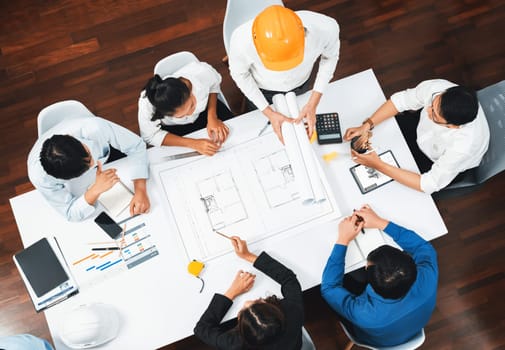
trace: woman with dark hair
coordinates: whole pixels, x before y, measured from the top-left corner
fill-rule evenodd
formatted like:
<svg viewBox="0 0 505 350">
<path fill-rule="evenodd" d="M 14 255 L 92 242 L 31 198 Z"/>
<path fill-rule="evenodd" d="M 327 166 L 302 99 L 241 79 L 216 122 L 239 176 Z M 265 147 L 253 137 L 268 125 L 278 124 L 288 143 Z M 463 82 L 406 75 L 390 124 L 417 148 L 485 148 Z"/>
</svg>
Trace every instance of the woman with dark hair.
<svg viewBox="0 0 505 350">
<path fill-rule="evenodd" d="M 254 267 L 266 274 L 277 282 L 281 284 L 281 292 L 284 298 L 280 300 L 275 296 L 246 301 L 237 316 L 236 325 L 220 324 L 224 316 L 231 306 L 235 298 L 251 289 L 255 280 L 255 275 L 249 272 L 239 271 L 231 285 L 223 295 L 216 293 L 207 309 L 201 317 L 194 330 L 195 335 L 206 343 L 219 349 L 281 349 L 285 350 L 300 349 L 302 345 L 302 330 L 304 314 L 301 286 L 293 272 L 264 252 L 257 256 L 248 250 L 246 242 L 236 236 L 232 236 L 232 243 L 238 256 L 252 263 Z"/>
<path fill-rule="evenodd" d="M 145 142 L 154 146 L 180 146 L 192 148 L 202 154 L 211 156 L 216 153 L 229 134 L 229 129 L 222 121 L 234 117 L 224 103 L 216 99 L 220 89 L 221 77 L 217 71 L 207 63 L 201 62 L 191 62 L 177 71 L 171 76 L 162 78 L 158 74 L 150 78 L 140 96 L 138 104 L 139 108 L 138 116 L 140 133 Z M 182 136 L 192 132 L 206 127 L 209 138 L 196 139 Z"/>
</svg>

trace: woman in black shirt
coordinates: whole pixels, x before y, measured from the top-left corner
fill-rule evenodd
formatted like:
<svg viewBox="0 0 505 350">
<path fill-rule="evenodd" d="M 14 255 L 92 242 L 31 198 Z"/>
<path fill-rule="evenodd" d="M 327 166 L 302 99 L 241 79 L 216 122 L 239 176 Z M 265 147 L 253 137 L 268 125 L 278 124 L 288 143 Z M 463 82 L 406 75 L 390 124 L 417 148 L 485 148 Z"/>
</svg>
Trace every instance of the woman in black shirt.
<svg viewBox="0 0 505 350">
<path fill-rule="evenodd" d="M 275 296 L 247 301 L 237 316 L 237 325 L 230 329 L 221 324 L 222 319 L 231 306 L 236 297 L 250 290 L 254 283 L 255 275 L 248 272 L 239 271 L 231 285 L 224 295 L 216 293 L 207 309 L 201 317 L 194 330 L 195 335 L 206 343 L 216 348 L 225 350 L 240 349 L 270 349 L 297 350 L 301 348 L 302 342 L 302 330 L 304 314 L 301 286 L 293 272 L 264 252 L 257 256 L 249 251 L 246 242 L 233 235 L 232 241 L 236 254 L 240 257 L 252 263 L 254 267 L 266 274 L 281 285 L 282 300 Z"/>
</svg>

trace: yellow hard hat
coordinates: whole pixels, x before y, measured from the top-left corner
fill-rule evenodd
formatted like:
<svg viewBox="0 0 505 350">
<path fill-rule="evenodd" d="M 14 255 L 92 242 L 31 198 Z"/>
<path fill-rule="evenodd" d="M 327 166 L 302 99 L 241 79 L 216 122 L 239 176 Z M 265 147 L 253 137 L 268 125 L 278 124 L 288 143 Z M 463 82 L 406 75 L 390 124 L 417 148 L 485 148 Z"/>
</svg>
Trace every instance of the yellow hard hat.
<svg viewBox="0 0 505 350">
<path fill-rule="evenodd" d="M 252 30 L 253 40 L 258 54 L 264 66 L 268 69 L 276 71 L 288 70 L 293 68 L 300 64 L 303 60 L 304 54 L 304 37 L 305 33 L 302 21 L 294 11 L 279 5 L 275 5 L 265 8 L 261 13 L 257 15 L 253 23 Z"/>
</svg>

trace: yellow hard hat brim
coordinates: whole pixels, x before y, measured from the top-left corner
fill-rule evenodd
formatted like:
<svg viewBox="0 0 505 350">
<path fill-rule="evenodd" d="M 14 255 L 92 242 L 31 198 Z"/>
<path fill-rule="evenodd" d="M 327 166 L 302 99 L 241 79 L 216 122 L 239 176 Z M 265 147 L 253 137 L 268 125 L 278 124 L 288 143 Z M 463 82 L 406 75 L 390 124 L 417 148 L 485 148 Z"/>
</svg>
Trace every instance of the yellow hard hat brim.
<svg viewBox="0 0 505 350">
<path fill-rule="evenodd" d="M 302 63 L 304 57 L 303 56 L 303 49 L 299 54 L 287 60 L 279 61 L 273 61 L 269 60 L 265 57 L 261 57 L 260 55 L 260 58 L 262 62 L 265 67 L 266 68 L 273 71 L 283 71 L 292 69 Z"/>
</svg>

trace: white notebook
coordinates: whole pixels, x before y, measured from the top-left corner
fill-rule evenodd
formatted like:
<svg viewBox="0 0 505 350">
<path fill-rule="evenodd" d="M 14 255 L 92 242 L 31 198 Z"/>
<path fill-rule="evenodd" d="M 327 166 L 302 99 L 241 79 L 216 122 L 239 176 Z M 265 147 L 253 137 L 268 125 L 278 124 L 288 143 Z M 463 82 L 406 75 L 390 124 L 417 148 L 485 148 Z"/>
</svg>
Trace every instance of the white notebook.
<svg viewBox="0 0 505 350">
<path fill-rule="evenodd" d="M 368 254 L 375 249 L 383 245 L 387 244 L 383 235 L 382 231 L 378 229 L 366 229 L 364 234 L 360 232 L 356 237 L 349 245 L 346 256 L 345 263 L 347 267 L 366 261 Z"/>
<path fill-rule="evenodd" d="M 133 197 L 133 193 L 120 181 L 119 181 L 110 189 L 99 196 L 98 200 L 100 203 L 110 215 L 110 216 L 115 218 L 117 217 L 128 208 Z"/>
</svg>

